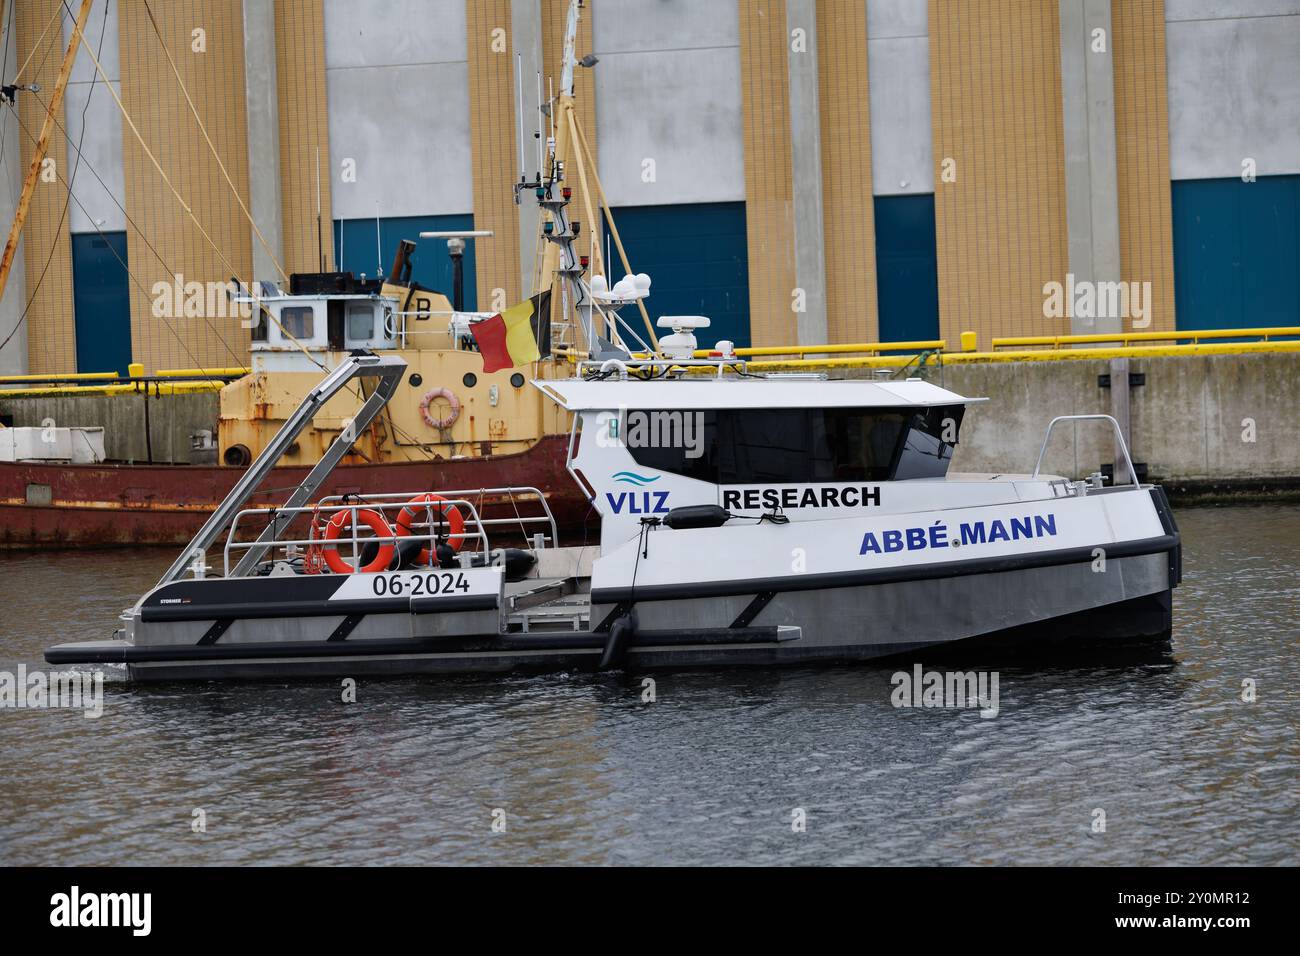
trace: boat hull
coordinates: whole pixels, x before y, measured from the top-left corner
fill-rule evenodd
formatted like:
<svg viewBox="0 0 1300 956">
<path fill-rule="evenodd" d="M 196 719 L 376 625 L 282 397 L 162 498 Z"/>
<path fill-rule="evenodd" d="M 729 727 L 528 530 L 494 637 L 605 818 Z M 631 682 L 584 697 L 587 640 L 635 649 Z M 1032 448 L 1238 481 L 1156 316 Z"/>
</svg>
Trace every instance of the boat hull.
<svg viewBox="0 0 1300 956">
<path fill-rule="evenodd" d="M 32 549 L 187 544 L 211 512 L 221 503 L 245 470 L 220 466 L 169 465 L 0 463 L 0 549 Z M 450 488 L 533 486 L 542 489 L 562 531 L 580 534 L 589 506 L 564 467 L 568 436 L 545 436 L 526 452 L 481 458 L 427 462 L 339 465 L 321 487 L 321 494 L 384 493 Z M 307 467 L 275 468 L 262 491 L 250 498 L 249 507 L 280 504 L 307 475 Z M 592 528 L 598 528 L 598 517 L 591 515 Z"/>
<path fill-rule="evenodd" d="M 46 652 L 51 664 L 123 663 L 134 680 L 267 679 L 621 668 L 636 671 L 672 668 L 837 663 L 915 657 L 997 641 L 1034 650 L 1168 642 L 1172 625 L 1171 593 L 1180 578 L 1180 546 L 1176 531 L 1112 556 L 1106 573 L 1095 573 L 1089 555 L 1049 554 L 1032 566 L 997 568 L 976 562 L 916 578 L 865 583 L 843 579 L 773 594 L 753 588 L 745 593 L 668 596 L 593 605 L 588 630 L 531 634 L 502 632 L 503 611 L 491 603 L 422 607 L 413 599 L 340 606 L 307 591 L 338 587 L 328 580 L 276 579 L 232 582 L 231 593 L 205 605 L 190 584 L 193 600 L 160 597 L 135 624 L 135 640 L 58 646 Z M 257 590 L 276 588 L 276 603 L 268 604 Z"/>
</svg>

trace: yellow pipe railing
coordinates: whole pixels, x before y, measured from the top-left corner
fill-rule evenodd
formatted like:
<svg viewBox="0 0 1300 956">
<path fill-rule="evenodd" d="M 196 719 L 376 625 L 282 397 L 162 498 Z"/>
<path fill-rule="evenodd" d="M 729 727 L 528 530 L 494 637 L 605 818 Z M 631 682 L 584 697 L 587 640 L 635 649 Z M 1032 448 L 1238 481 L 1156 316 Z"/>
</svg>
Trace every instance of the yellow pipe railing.
<svg viewBox="0 0 1300 956">
<path fill-rule="evenodd" d="M 1273 338 L 1300 337 L 1300 327 L 1275 327 L 1267 328 L 1137 332 L 1102 333 L 1074 335 L 1013 337 L 996 337 L 992 339 L 992 349 L 1044 346 L 1059 347 L 1078 344 L 1122 343 L 1190 340 L 1194 345 L 1203 340 L 1212 340 L 1242 338 L 1261 338 L 1266 342 Z"/>
<path fill-rule="evenodd" d="M 1300 352 L 1300 326 L 1270 328 L 1104 333 L 1084 335 L 993 337 L 990 351 L 976 351 L 976 333 L 963 332 L 960 351 L 946 351 L 947 340 L 746 347 L 735 350 L 753 371 L 804 370 L 848 368 L 901 368 L 918 363 L 918 355 L 930 351 L 941 364 L 965 364 L 987 362 L 1030 362 L 1199 355 Z M 0 386 L 56 381 L 85 382 L 81 385 L 0 388 L 0 399 L 77 394 L 127 394 L 140 392 L 142 384 L 157 395 L 220 390 L 224 381 L 156 381 L 160 378 L 236 377 L 249 373 L 245 367 L 159 370 L 150 382 L 117 383 L 117 373 L 70 373 L 66 375 L 0 375 Z M 142 378 L 143 366 L 132 365 L 132 377 Z M 706 359 L 712 350 L 699 349 L 694 356 Z M 1254 342 L 1231 341 L 1245 338 L 1261 339 Z M 584 357 L 586 353 L 574 353 L 570 359 Z"/>
<path fill-rule="evenodd" d="M 69 382 L 115 380 L 120 376 L 114 372 L 97 372 L 95 373 L 40 374 L 10 375 L 0 376 L 0 384 L 18 384 L 34 381 L 47 382 L 56 380 Z"/>
<path fill-rule="evenodd" d="M 9 388 L 0 388 L 0 400 L 17 398 L 70 396 L 144 394 L 144 383 L 134 384 L 93 384 L 77 387 Z M 218 381 L 200 381 L 196 382 L 148 383 L 148 394 L 161 395 L 219 391 L 226 383 Z"/>
<path fill-rule="evenodd" d="M 154 374 L 158 377 L 204 377 L 208 376 L 221 377 L 241 377 L 250 373 L 250 369 L 245 367 L 230 367 L 224 368 L 161 369 Z"/>
<path fill-rule="evenodd" d="M 0 377 L 0 398 L 48 397 L 76 395 L 107 395 L 130 394 L 146 391 L 155 395 L 218 391 L 227 384 L 226 379 L 241 377 L 249 372 L 248 368 L 236 367 L 208 369 L 164 369 L 146 377 L 142 365 L 133 363 L 129 368 L 126 382 L 120 380 L 124 377 L 114 372 L 12 375 Z M 211 377 L 208 381 L 196 380 Z"/>
<path fill-rule="evenodd" d="M 869 353 L 875 356 L 882 352 L 900 352 L 941 351 L 947 348 L 946 340 L 911 341 L 844 344 L 830 344 L 803 346 L 798 345 L 784 346 L 742 347 L 735 350 L 737 357 L 743 358 L 765 356 L 858 353 Z M 694 354 L 696 358 L 708 358 L 713 350 L 707 349 L 697 349 Z"/>
<path fill-rule="evenodd" d="M 945 365 L 982 363 L 1064 361 L 1098 359 L 1255 353 L 1281 353 L 1300 352 L 1300 341 L 1271 341 L 1247 343 L 1216 343 L 1148 346 L 1120 346 L 1108 348 L 1080 348 L 986 352 L 945 352 L 937 358 Z M 862 358 L 818 359 L 797 359 L 750 362 L 747 367 L 753 371 L 810 370 L 821 368 L 899 368 L 915 364 L 916 356 L 901 355 Z"/>
</svg>

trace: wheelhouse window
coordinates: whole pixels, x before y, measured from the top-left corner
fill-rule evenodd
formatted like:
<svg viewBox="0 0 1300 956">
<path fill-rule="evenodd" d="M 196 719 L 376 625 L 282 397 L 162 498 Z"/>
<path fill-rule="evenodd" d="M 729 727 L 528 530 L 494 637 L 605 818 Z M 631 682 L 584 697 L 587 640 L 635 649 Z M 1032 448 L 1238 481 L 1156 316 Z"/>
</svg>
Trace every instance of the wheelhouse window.
<svg viewBox="0 0 1300 956">
<path fill-rule="evenodd" d="M 958 405 L 920 409 L 904 408 L 847 408 L 712 410 L 697 412 L 641 412 L 647 414 L 697 415 L 694 441 L 675 443 L 670 447 L 638 446 L 628 435 L 629 452 L 639 465 L 717 484 L 797 484 L 882 481 L 906 478 L 941 477 L 946 473 L 965 407 Z"/>
<path fill-rule="evenodd" d="M 314 308 L 310 306 L 284 306 L 281 311 L 281 324 L 286 332 L 298 340 L 310 339 L 314 338 Z"/>
<path fill-rule="evenodd" d="M 909 428 L 893 478 L 898 479 L 944 477 L 949 466 L 965 406 L 933 406 L 912 414 Z"/>
<path fill-rule="evenodd" d="M 268 338 L 268 329 L 270 324 L 268 310 L 264 307 L 259 307 L 257 321 L 251 331 L 251 339 L 255 342 L 266 342 Z"/>
<path fill-rule="evenodd" d="M 369 341 L 375 336 L 375 311 L 373 305 L 366 303 L 352 302 L 347 305 L 346 320 L 346 335 L 348 340 L 360 342 Z"/>
</svg>

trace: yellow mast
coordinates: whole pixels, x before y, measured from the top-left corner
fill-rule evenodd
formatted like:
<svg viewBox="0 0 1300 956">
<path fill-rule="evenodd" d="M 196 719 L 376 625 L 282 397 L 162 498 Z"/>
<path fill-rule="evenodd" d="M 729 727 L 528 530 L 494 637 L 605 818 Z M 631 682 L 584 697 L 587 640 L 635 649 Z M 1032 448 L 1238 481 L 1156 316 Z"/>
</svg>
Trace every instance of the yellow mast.
<svg viewBox="0 0 1300 956">
<path fill-rule="evenodd" d="M 37 139 L 28 173 L 24 182 L 7 243 L 0 261 L 0 298 L 3 298 L 17 245 L 56 120 L 56 115 L 61 106 L 63 97 L 93 0 L 82 0 L 76 26 L 63 59 L 49 106 Z M 0 14 L 4 3 L 0 0 Z"/>
</svg>

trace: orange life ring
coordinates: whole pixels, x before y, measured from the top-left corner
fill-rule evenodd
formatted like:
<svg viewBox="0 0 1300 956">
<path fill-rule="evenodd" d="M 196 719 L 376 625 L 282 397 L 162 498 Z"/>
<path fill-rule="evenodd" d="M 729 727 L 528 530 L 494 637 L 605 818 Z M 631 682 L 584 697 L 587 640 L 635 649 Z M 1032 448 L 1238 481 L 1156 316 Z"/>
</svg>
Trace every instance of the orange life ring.
<svg viewBox="0 0 1300 956">
<path fill-rule="evenodd" d="M 429 390 L 423 397 L 419 406 L 422 418 L 429 427 L 440 430 L 451 428 L 458 419 L 461 408 L 459 398 L 449 389 L 440 387 Z M 431 402 L 438 398 L 444 398 L 449 402 L 450 408 L 446 418 L 433 418 L 429 410 Z"/>
<path fill-rule="evenodd" d="M 434 511 L 447 519 L 450 536 L 447 543 L 456 551 L 461 550 L 465 539 L 459 536 L 464 532 L 464 519 L 457 507 L 451 504 L 443 497 L 433 493 L 424 493 L 413 498 L 403 507 L 395 522 L 395 533 L 398 538 L 412 535 L 412 523 L 419 517 L 429 511 Z M 428 548 L 423 548 L 418 558 L 418 564 L 429 564 L 431 555 Z"/>
<path fill-rule="evenodd" d="M 336 545 L 325 545 L 322 549 L 322 556 L 327 566 L 335 573 L 348 574 L 356 572 L 372 573 L 386 570 L 391 563 L 395 549 L 393 541 L 380 545 L 377 555 L 368 564 L 356 569 L 339 554 Z M 356 513 L 358 519 L 366 524 L 377 537 L 386 538 L 393 536 L 393 530 L 379 512 L 371 509 L 360 509 Z M 343 509 L 335 512 L 325 527 L 324 537 L 326 541 L 335 541 L 342 532 L 352 524 L 352 509 Z"/>
</svg>

